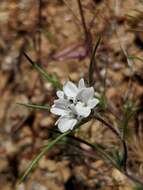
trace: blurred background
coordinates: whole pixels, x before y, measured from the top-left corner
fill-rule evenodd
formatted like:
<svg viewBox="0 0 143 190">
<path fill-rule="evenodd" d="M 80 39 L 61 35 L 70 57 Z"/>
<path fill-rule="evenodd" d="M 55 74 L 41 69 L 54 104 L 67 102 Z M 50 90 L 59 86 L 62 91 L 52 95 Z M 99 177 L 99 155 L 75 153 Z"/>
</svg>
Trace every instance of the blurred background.
<svg viewBox="0 0 143 190">
<path fill-rule="evenodd" d="M 56 91 L 49 82 L 43 80 L 24 56 L 23 52 L 27 53 L 32 60 L 37 62 L 43 66 L 49 74 L 57 76 L 62 83 L 69 79 L 76 82 L 82 77 L 87 79 L 88 75 L 88 69 L 90 62 L 90 45 L 95 46 L 97 40 L 100 34 L 102 40 L 96 54 L 96 67 L 94 73 L 95 82 L 95 87 L 100 94 L 104 89 L 111 109 L 114 114 L 107 112 L 106 116 L 117 128 L 120 121 L 124 121 L 123 107 L 129 100 L 137 106 L 142 109 L 143 101 L 143 64 L 141 59 L 143 55 L 143 0 L 81 0 L 81 5 L 79 0 L 0 0 L 0 186 L 1 190 L 87 190 L 102 189 L 129 190 L 134 188 L 133 183 L 107 162 L 105 162 L 97 152 L 94 159 L 88 158 L 84 151 L 80 151 L 71 145 L 70 139 L 56 146 L 41 159 L 38 165 L 22 184 L 18 184 L 19 178 L 28 166 L 28 164 L 54 134 L 49 131 L 49 129 L 57 129 L 54 125 L 56 118 L 47 111 L 29 109 L 16 104 L 19 102 L 45 105 L 47 104 L 52 105 Z M 128 166 L 134 174 L 142 178 L 143 174 L 143 114 L 140 108 L 127 124 L 128 128 L 127 138 L 129 154 L 128 161 Z M 121 146 L 114 134 L 104 127 L 97 121 L 91 121 L 81 128 L 76 135 L 88 141 L 101 144 L 107 151 L 116 150 Z M 83 150 L 91 151 L 88 147 L 81 143 L 80 146 Z"/>
</svg>

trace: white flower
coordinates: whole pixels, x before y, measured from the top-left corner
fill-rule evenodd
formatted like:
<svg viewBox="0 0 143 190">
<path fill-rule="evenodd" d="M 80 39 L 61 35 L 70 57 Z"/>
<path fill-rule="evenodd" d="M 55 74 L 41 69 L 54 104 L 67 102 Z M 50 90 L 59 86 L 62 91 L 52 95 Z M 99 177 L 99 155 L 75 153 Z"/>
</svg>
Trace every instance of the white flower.
<svg viewBox="0 0 143 190">
<path fill-rule="evenodd" d="M 56 123 L 56 124 L 61 132 L 65 132 L 69 130 L 72 130 L 77 123 L 79 121 L 84 118 L 88 117 L 90 115 L 91 111 L 99 102 L 99 100 L 98 99 L 94 97 L 94 88 L 92 87 L 86 87 L 84 81 L 84 79 L 81 79 L 78 84 L 78 86 L 77 86 L 73 83 L 69 81 L 65 83 L 65 84 L 63 87 L 63 91 L 57 91 L 57 97 L 59 98 L 54 101 L 54 105 L 52 105 L 51 112 L 56 115 L 60 116 Z"/>
</svg>

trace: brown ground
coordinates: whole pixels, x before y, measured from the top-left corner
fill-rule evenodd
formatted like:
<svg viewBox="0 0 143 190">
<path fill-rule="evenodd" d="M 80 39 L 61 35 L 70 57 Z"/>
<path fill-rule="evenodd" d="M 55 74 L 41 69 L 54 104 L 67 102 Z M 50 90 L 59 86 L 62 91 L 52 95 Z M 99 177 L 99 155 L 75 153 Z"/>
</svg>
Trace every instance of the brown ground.
<svg viewBox="0 0 143 190">
<path fill-rule="evenodd" d="M 27 52 L 33 60 L 38 60 L 47 69 L 48 73 L 56 74 L 62 83 L 69 78 L 74 81 L 78 81 L 83 76 L 87 77 L 89 62 L 89 57 L 85 54 L 84 38 L 85 38 L 77 4 L 77 0 L 65 0 L 66 4 L 61 0 L 43 0 L 42 12 L 42 16 L 40 24 L 38 18 L 38 0 L 0 0 L 0 92 L 0 186 L 1 190 L 77 190 L 91 190 L 98 189 L 109 190 L 113 189 L 118 190 L 129 190 L 133 189 L 133 183 L 116 169 L 104 162 L 98 154 L 96 159 L 90 159 L 84 154 L 69 145 L 62 144 L 55 147 L 40 161 L 38 166 L 23 184 L 18 185 L 19 177 L 26 168 L 30 160 L 40 151 L 42 146 L 46 144 L 52 134 L 47 130 L 54 126 L 54 117 L 47 112 L 28 109 L 16 104 L 17 102 L 28 103 L 28 102 L 42 105 L 52 103 L 56 92 L 48 82 L 42 80 L 39 75 L 30 65 L 23 55 L 23 51 Z M 143 63 L 138 60 L 132 61 L 128 64 L 122 49 L 130 55 L 143 57 L 143 38 L 142 25 L 143 11 L 143 0 L 82 0 L 83 7 L 85 14 L 86 22 L 90 28 L 94 45 L 98 35 L 102 33 L 102 41 L 96 57 L 98 67 L 98 71 L 95 71 L 96 86 L 98 93 L 103 90 L 103 83 L 106 69 L 107 67 L 106 89 L 106 93 L 108 100 L 113 108 L 113 112 L 122 118 L 122 112 L 121 112 L 126 95 L 141 108 L 143 101 Z M 136 114 L 129 124 L 128 147 L 129 151 L 128 166 L 133 172 L 141 178 L 143 175 L 143 116 L 141 111 Z M 105 146 L 107 150 L 111 150 L 118 146 L 118 142 L 114 135 L 103 127 L 97 122 L 90 122 L 79 131 L 77 135 L 93 143 L 98 142 Z M 117 120 L 108 113 L 108 119 L 117 126 Z M 86 150 L 86 146 L 81 143 L 81 147 Z M 73 46 L 78 46 L 72 51 Z M 133 17 L 126 16 L 131 14 Z"/>
</svg>

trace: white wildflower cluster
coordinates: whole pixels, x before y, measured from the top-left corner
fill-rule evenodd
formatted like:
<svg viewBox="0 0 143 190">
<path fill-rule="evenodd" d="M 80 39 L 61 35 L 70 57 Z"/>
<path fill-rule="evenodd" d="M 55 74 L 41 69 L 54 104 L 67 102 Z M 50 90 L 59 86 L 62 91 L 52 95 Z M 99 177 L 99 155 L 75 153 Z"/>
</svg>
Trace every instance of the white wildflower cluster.
<svg viewBox="0 0 143 190">
<path fill-rule="evenodd" d="M 86 87 L 85 84 L 84 79 L 81 79 L 78 84 L 78 86 L 77 86 L 73 83 L 69 81 L 64 84 L 62 92 L 61 90 L 57 91 L 58 100 L 57 98 L 54 102 L 54 105 L 52 105 L 51 112 L 56 115 L 60 116 L 58 120 L 56 121 L 56 125 L 58 125 L 59 130 L 63 133 L 69 130 L 72 130 L 76 124 L 84 118 L 88 117 L 90 115 L 91 111 L 99 102 L 99 100 L 98 99 L 94 97 L 94 88 L 92 87 Z"/>
</svg>

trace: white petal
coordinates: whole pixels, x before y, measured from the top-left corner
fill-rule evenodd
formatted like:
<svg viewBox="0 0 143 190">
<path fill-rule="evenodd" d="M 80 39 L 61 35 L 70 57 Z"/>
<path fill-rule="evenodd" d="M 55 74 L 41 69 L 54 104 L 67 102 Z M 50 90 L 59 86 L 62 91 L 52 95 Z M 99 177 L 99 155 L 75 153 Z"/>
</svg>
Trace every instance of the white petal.
<svg viewBox="0 0 143 190">
<path fill-rule="evenodd" d="M 70 111 L 68 110 L 55 107 L 52 107 L 50 111 L 52 111 L 50 112 L 56 115 L 59 115 L 64 116 L 69 115 Z"/>
<path fill-rule="evenodd" d="M 54 101 L 54 105 L 55 107 L 67 109 L 69 103 L 68 100 L 64 99 L 58 99 Z"/>
<path fill-rule="evenodd" d="M 56 92 L 58 98 L 64 98 L 64 92 L 60 90 Z"/>
<path fill-rule="evenodd" d="M 78 92 L 80 93 L 78 93 L 76 98 L 79 100 L 84 101 L 82 102 L 87 103 L 89 99 L 93 98 L 94 94 L 94 90 L 93 87 L 89 87 L 91 88 L 83 88 L 83 89 Z"/>
<path fill-rule="evenodd" d="M 84 106 L 82 105 L 84 104 L 78 103 L 77 104 L 75 107 L 76 111 L 78 116 L 87 117 L 90 115 L 91 111 L 90 107 Z"/>
<path fill-rule="evenodd" d="M 61 118 L 60 118 L 58 122 L 58 126 L 59 130 L 63 133 L 69 130 L 72 130 L 76 124 L 77 122 L 77 120 L 72 118 L 67 117 L 63 117 Z"/>
<path fill-rule="evenodd" d="M 92 98 L 91 100 L 90 98 L 87 104 L 89 108 L 90 107 L 92 110 L 99 102 L 100 101 L 96 98 Z"/>
<path fill-rule="evenodd" d="M 85 88 L 85 83 L 83 78 L 81 79 L 80 80 L 78 84 L 78 88 L 81 89 L 81 88 Z"/>
<path fill-rule="evenodd" d="M 70 98 L 70 97 L 74 97 L 72 98 L 76 97 L 78 90 L 77 86 L 73 83 L 69 81 L 63 86 L 63 90 L 66 96 Z"/>
<path fill-rule="evenodd" d="M 59 117 L 57 121 L 56 120 L 55 125 L 58 125 L 59 122 L 63 116 Z"/>
</svg>

